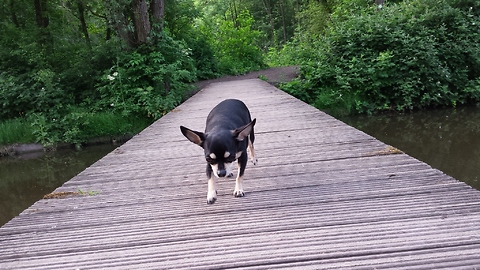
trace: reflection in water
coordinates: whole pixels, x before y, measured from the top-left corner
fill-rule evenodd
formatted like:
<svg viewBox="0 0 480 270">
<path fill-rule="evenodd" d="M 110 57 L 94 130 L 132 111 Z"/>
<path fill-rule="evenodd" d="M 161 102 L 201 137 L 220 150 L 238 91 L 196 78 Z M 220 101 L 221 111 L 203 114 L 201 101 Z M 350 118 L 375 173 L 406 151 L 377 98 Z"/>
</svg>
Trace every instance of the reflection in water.
<svg viewBox="0 0 480 270">
<path fill-rule="evenodd" d="M 346 117 L 340 119 L 344 122 L 355 127 L 380 140 L 399 149 L 412 156 L 475 188 L 480 190 L 480 107 L 465 107 L 454 109 L 423 111 L 400 115 L 362 116 Z"/>
<path fill-rule="evenodd" d="M 376 116 L 364 116 L 344 117 L 340 119 L 388 144 L 400 149 L 410 155 L 480 190 L 480 107 L 463 107 L 455 109 L 424 111 L 400 115 L 396 114 Z M 39 158 L 0 158 L 0 226 L 4 224 L 45 195 L 49 193 L 111 151 L 116 147 L 111 144 L 86 148 L 80 151 L 60 151 L 48 153 Z"/>
<path fill-rule="evenodd" d="M 79 151 L 67 150 L 62 150 L 46 153 L 38 157 L 39 153 L 17 157 L 0 158 L 0 226 L 1 226 L 47 194 L 51 192 L 108 153 L 117 147 L 112 145 L 101 145 L 97 146 L 87 147 Z"/>
</svg>

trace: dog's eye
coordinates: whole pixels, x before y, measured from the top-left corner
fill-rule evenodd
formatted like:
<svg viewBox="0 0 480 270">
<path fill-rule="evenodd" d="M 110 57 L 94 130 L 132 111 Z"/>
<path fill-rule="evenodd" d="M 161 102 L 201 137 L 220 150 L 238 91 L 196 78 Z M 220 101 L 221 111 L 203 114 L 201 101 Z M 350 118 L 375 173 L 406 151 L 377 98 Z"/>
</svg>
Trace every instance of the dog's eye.
<svg viewBox="0 0 480 270">
<path fill-rule="evenodd" d="M 206 161 L 210 164 L 215 164 L 218 162 L 216 160 L 211 158 L 212 157 L 206 156 Z"/>
</svg>

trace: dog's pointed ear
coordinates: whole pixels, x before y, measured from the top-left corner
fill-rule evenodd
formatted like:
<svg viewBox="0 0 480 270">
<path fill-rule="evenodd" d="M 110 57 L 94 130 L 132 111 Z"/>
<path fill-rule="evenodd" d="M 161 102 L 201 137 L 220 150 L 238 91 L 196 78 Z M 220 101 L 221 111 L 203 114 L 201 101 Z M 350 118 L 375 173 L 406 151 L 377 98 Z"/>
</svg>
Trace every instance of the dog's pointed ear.
<svg viewBox="0 0 480 270">
<path fill-rule="evenodd" d="M 253 119 L 250 123 L 246 125 L 236 129 L 233 131 L 233 135 L 238 141 L 242 141 L 251 133 L 256 122 L 256 119 Z"/>
<path fill-rule="evenodd" d="M 203 143 L 205 140 L 205 134 L 201 132 L 191 130 L 183 126 L 180 126 L 181 131 L 184 136 L 189 140 L 194 143 L 202 147 L 203 149 Z"/>
</svg>

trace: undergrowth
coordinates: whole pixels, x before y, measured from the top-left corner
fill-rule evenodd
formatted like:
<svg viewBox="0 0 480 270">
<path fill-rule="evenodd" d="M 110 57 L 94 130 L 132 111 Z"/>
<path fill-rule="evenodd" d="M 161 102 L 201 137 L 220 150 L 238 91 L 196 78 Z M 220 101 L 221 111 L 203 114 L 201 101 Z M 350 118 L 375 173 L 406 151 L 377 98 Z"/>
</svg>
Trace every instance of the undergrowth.
<svg viewBox="0 0 480 270">
<path fill-rule="evenodd" d="M 321 109 L 337 114 L 365 113 L 369 114 L 380 111 L 407 111 L 416 109 L 436 107 L 454 107 L 461 104 L 480 102 L 480 30 L 480 6 L 478 2 L 467 0 L 406 0 L 396 4 L 385 5 L 380 10 L 370 7 L 354 16 L 343 18 L 332 17 L 331 27 L 326 30 L 325 35 L 312 40 L 311 53 L 306 56 L 301 47 L 296 47 L 302 62 L 301 78 L 282 86 L 285 91 Z"/>
<path fill-rule="evenodd" d="M 152 119 L 144 117 L 126 116 L 117 113 L 105 112 L 90 113 L 86 112 L 77 111 L 59 119 L 47 119 L 44 115 L 36 114 L 29 117 L 19 118 L 4 121 L 0 123 L 0 145 L 7 145 L 17 143 L 41 143 L 45 146 L 53 146 L 59 142 L 63 142 L 75 144 L 80 144 L 99 137 L 112 137 L 136 134 L 148 126 L 152 123 Z"/>
<path fill-rule="evenodd" d="M 0 145 L 6 145 L 16 143 L 30 143 L 35 141 L 35 138 L 33 134 L 33 129 L 31 125 L 26 120 L 21 118 L 12 119 L 0 122 Z"/>
</svg>

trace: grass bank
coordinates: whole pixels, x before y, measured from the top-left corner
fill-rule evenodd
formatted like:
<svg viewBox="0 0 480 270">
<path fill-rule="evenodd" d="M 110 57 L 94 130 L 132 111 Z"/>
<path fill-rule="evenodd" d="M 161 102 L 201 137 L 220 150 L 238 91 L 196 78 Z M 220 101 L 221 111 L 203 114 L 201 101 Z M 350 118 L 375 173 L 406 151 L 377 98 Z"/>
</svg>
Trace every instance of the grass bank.
<svg viewBox="0 0 480 270">
<path fill-rule="evenodd" d="M 18 119 L 13 119 L 0 122 L 0 145 L 7 145 L 17 143 L 35 143 L 35 137 L 33 134 L 33 129 L 30 123 L 28 123 L 25 119 L 21 118 L 16 118 Z"/>
<path fill-rule="evenodd" d="M 7 120 L 0 122 L 0 146 L 19 144 L 40 143 L 46 146 L 54 146 L 58 143 L 62 143 L 81 144 L 93 139 L 103 137 L 119 137 L 137 134 L 152 123 L 152 119 L 130 116 L 123 116 L 119 114 L 108 112 L 98 112 L 94 113 L 84 113 L 78 114 L 71 119 L 48 119 L 38 115 Z"/>
</svg>

